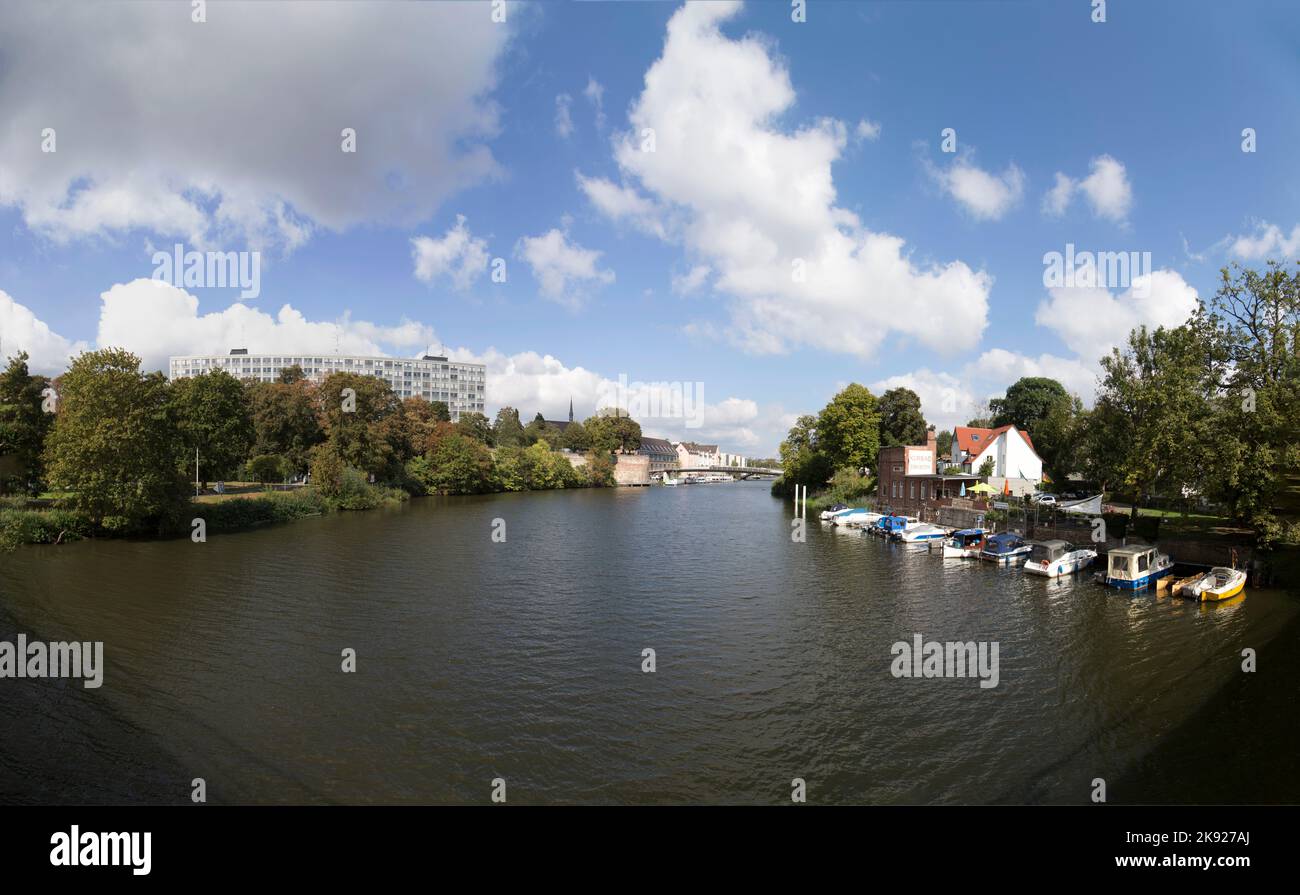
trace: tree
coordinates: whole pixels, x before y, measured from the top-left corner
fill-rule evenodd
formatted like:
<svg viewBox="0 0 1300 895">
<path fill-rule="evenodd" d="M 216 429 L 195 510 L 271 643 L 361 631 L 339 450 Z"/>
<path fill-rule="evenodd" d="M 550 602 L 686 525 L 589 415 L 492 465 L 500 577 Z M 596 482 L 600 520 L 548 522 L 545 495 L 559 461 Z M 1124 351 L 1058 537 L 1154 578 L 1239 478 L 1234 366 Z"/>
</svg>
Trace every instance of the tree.
<svg viewBox="0 0 1300 895">
<path fill-rule="evenodd" d="M 977 474 L 982 478 L 987 478 L 993 475 L 995 468 L 995 458 L 988 455 L 982 463 Z"/>
<path fill-rule="evenodd" d="M 774 484 L 774 493 L 782 492 L 788 495 L 794 486 L 803 485 L 818 488 L 824 484 L 835 471 L 830 458 L 820 449 L 817 417 L 803 414 L 789 431 L 787 438 L 780 446 L 782 476 L 779 486 Z"/>
<path fill-rule="evenodd" d="M 866 387 L 854 382 L 839 392 L 821 412 L 817 422 L 817 435 L 820 451 L 825 454 L 834 469 L 847 468 L 874 467 L 880 447 L 880 420 L 876 399 Z"/>
<path fill-rule="evenodd" d="M 1144 326 L 1131 332 L 1125 350 L 1113 349 L 1111 355 L 1103 359 L 1100 389 L 1089 427 L 1089 442 L 1086 449 L 1091 476 L 1132 496 L 1132 516 L 1136 518 L 1139 506 L 1161 486 L 1177 493 L 1199 480 L 1200 453 L 1188 447 L 1196 445 L 1208 411 L 1201 378 L 1202 347 L 1193 328 L 1188 326 L 1150 331 Z"/>
<path fill-rule="evenodd" d="M 179 467 L 187 473 L 196 472 L 204 488 L 209 480 L 226 476 L 246 459 L 254 441 L 254 429 L 244 387 L 238 380 L 223 370 L 215 370 L 195 376 L 176 379 L 170 386 L 170 405 L 180 433 L 178 459 Z M 198 470 L 194 468 L 196 450 L 198 455 Z"/>
<path fill-rule="evenodd" d="M 518 411 L 512 407 L 506 406 L 498 410 L 493 429 L 493 438 L 495 445 L 503 447 L 521 447 L 526 445 L 524 429 L 520 422 Z"/>
<path fill-rule="evenodd" d="M 50 386 L 48 377 L 29 374 L 26 351 L 9 359 L 8 367 L 0 374 L 0 492 L 23 489 L 42 480 L 44 472 L 42 458 L 45 439 L 54 421 L 54 413 L 46 411 L 44 390 Z"/>
<path fill-rule="evenodd" d="M 879 446 L 914 445 L 925 444 L 927 437 L 927 424 L 921 412 L 921 398 L 909 388 L 900 387 L 888 390 L 880 397 L 877 408 L 879 415 Z"/>
<path fill-rule="evenodd" d="M 254 436 L 251 451 L 254 455 L 275 454 L 284 457 L 294 473 L 306 472 L 310 461 L 310 450 L 325 439 L 318 417 L 316 386 L 306 379 L 289 377 L 289 381 L 268 383 L 252 381 L 246 382 L 246 392 Z"/>
<path fill-rule="evenodd" d="M 475 412 L 469 412 L 460 414 L 460 420 L 455 424 L 458 432 L 482 444 L 489 446 L 494 445 L 492 425 L 483 413 Z"/>
<path fill-rule="evenodd" d="M 941 430 L 936 437 L 936 448 L 939 456 L 952 458 L 952 451 L 954 440 L 954 433 L 949 430 Z"/>
<path fill-rule="evenodd" d="M 473 494 L 490 490 L 493 479 L 493 462 L 491 453 L 485 445 L 458 433 L 453 433 L 442 440 L 429 458 L 432 468 L 431 473 L 425 484 L 428 489 L 446 494 Z"/>
<path fill-rule="evenodd" d="M 450 411 L 448 405 L 445 401 L 438 400 L 432 402 L 432 407 L 435 418 L 441 422 L 451 422 Z"/>
<path fill-rule="evenodd" d="M 585 421 L 583 425 L 590 440 L 591 448 L 595 452 L 609 454 L 617 452 L 632 453 L 641 447 L 642 431 L 638 422 L 623 414 L 616 408 L 604 408 Z"/>
<path fill-rule="evenodd" d="M 591 438 L 584 425 L 578 421 L 573 421 L 566 426 L 560 438 L 560 446 L 575 452 L 584 453 L 591 449 Z"/>
<path fill-rule="evenodd" d="M 1070 395 L 1059 381 L 1045 377 L 1024 377 L 1009 387 L 1003 398 L 992 398 L 989 403 L 993 427 L 1010 425 L 1029 433 L 1035 448 L 1053 479 L 1060 481 L 1073 472 L 1076 461 L 1073 448 L 1076 443 L 1075 418 L 1082 410 L 1082 405 L 1078 398 Z"/>
<path fill-rule="evenodd" d="M 560 431 L 548 423 L 539 411 L 535 417 L 524 429 L 524 439 L 526 444 L 531 445 L 536 443 L 540 440 L 553 449 L 558 447 L 560 439 Z"/>
<path fill-rule="evenodd" d="M 402 469 L 413 453 L 404 419 L 402 402 L 386 381 L 373 376 L 349 372 L 336 372 L 328 375 L 318 389 L 318 411 L 322 429 L 332 447 L 344 464 L 380 478 L 391 480 L 400 476 Z M 344 389 L 352 389 L 352 394 L 345 394 Z"/>
<path fill-rule="evenodd" d="M 95 525 L 119 531 L 154 523 L 162 531 L 178 522 L 188 488 L 176 465 L 176 446 L 181 436 L 170 410 L 168 383 L 160 373 L 141 374 L 139 358 L 123 349 L 107 349 L 79 354 L 61 379 L 56 420 L 47 440 L 45 460 L 51 485 L 73 493 L 66 501 L 89 516 Z"/>
<path fill-rule="evenodd" d="M 255 457 L 249 461 L 249 470 L 257 482 L 264 485 L 282 481 L 288 474 L 289 466 L 282 456 L 274 454 L 263 454 Z"/>
<path fill-rule="evenodd" d="M 299 364 L 293 364 L 286 367 L 282 367 L 280 372 L 277 377 L 277 382 L 281 384 L 291 385 L 300 382 L 306 381 L 306 375 Z"/>
</svg>

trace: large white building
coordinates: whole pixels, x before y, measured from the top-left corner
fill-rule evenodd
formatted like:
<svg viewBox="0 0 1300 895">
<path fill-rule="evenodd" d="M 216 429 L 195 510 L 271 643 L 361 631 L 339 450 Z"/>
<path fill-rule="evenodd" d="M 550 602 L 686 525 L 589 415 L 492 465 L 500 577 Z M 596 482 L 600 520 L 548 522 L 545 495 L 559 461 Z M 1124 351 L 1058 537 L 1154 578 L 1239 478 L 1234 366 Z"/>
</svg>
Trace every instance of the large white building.
<svg viewBox="0 0 1300 895">
<path fill-rule="evenodd" d="M 275 381 L 285 367 L 298 365 L 309 380 L 320 382 L 330 373 L 344 372 L 372 375 L 387 381 L 400 398 L 416 397 L 446 402 L 453 421 L 458 420 L 461 413 L 484 412 L 486 365 L 450 361 L 447 357 L 426 355 L 419 359 L 363 356 L 292 354 L 249 354 L 246 349 L 234 349 L 228 354 L 170 357 L 170 379 L 194 376 L 220 369 L 239 379 L 251 379 L 264 382 Z"/>
<path fill-rule="evenodd" d="M 1011 426 L 990 429 L 958 426 L 954 428 L 953 460 L 966 473 L 978 474 L 987 459 L 993 459 L 992 476 L 1024 480 L 1036 483 L 1043 479 L 1043 463 L 1033 446 L 1028 433 Z"/>
</svg>

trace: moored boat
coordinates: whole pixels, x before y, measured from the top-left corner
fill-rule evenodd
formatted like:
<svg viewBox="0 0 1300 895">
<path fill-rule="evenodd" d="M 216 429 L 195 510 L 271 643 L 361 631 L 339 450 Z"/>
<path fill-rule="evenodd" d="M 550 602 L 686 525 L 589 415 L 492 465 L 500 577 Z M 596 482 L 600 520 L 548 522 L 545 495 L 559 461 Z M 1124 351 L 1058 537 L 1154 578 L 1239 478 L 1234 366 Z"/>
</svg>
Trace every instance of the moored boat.
<svg viewBox="0 0 1300 895">
<path fill-rule="evenodd" d="M 877 534 L 883 537 L 891 537 L 897 533 L 905 531 L 910 527 L 920 524 L 918 518 L 895 515 L 881 516 L 881 517 L 873 523 L 871 530 L 872 534 Z"/>
<path fill-rule="evenodd" d="M 933 542 L 942 542 L 947 536 L 949 530 L 935 524 L 922 522 L 914 526 L 908 527 L 894 535 L 895 539 L 903 543 L 926 546 Z"/>
<path fill-rule="evenodd" d="M 824 521 L 831 521 L 833 517 L 842 512 L 851 509 L 846 504 L 838 503 L 821 512 L 819 518 Z"/>
<path fill-rule="evenodd" d="M 983 560 L 1007 564 L 1017 564 L 1024 561 L 1029 555 L 1032 548 L 1021 536 L 1010 532 L 1003 532 L 986 538 L 979 557 Z"/>
<path fill-rule="evenodd" d="M 863 527 L 870 526 L 880 518 L 881 514 L 865 509 L 850 509 L 836 515 L 832 520 L 833 524 L 852 527 Z"/>
<path fill-rule="evenodd" d="M 1211 602 L 1225 600 L 1238 595 L 1244 590 L 1247 575 L 1245 571 L 1224 567 L 1215 567 L 1193 583 L 1184 585 L 1181 590 L 1183 596 L 1203 602 Z"/>
<path fill-rule="evenodd" d="M 1028 573 L 1051 577 L 1072 574 L 1085 568 L 1096 558 L 1097 552 L 1091 549 L 1077 548 L 1065 540 L 1051 540 L 1030 542 L 1031 551 L 1023 569 Z"/>
<path fill-rule="evenodd" d="M 973 528 L 956 531 L 940 545 L 931 542 L 931 550 L 940 553 L 943 558 L 978 558 L 982 549 L 985 536 L 985 530 L 980 528 Z M 940 550 L 935 550 L 937 546 L 941 546 Z"/>
<path fill-rule="evenodd" d="M 1152 584 L 1172 571 L 1173 562 L 1169 556 L 1159 553 L 1155 547 L 1146 545 L 1134 545 L 1111 549 L 1107 558 L 1107 571 L 1105 581 L 1107 585 L 1123 589 L 1142 589 Z"/>
</svg>

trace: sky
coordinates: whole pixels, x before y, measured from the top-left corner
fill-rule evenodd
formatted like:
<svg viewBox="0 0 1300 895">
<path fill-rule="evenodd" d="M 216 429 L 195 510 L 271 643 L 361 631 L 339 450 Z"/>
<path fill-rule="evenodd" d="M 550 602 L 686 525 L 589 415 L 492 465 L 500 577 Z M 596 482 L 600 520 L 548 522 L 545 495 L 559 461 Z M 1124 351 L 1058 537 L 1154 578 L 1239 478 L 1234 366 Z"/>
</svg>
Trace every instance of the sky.
<svg viewBox="0 0 1300 895">
<path fill-rule="evenodd" d="M 972 2 L 571 2 L 429 3 L 14 2 L 0 6 L 0 353 L 27 350 L 37 371 L 56 374 L 81 350 L 125 346 L 158 370 L 170 355 L 251 352 L 440 353 L 488 365 L 487 405 L 559 419 L 617 401 L 631 408 L 646 434 L 708 442 L 747 456 L 774 456 L 787 428 L 851 382 L 916 390 L 928 420 L 941 428 L 964 423 L 1021 375 L 1052 375 L 1090 404 L 1100 359 L 1139 325 L 1176 325 L 1217 289 L 1221 267 L 1300 259 L 1300 15 L 1295 2 L 1108 1 Z M 257 253 L 257 289 L 169 276 L 158 256 L 200 251 Z M 1080 253 L 1138 253 L 1131 269 L 1088 267 Z M 1062 280 L 1048 275 L 1069 252 Z"/>
</svg>

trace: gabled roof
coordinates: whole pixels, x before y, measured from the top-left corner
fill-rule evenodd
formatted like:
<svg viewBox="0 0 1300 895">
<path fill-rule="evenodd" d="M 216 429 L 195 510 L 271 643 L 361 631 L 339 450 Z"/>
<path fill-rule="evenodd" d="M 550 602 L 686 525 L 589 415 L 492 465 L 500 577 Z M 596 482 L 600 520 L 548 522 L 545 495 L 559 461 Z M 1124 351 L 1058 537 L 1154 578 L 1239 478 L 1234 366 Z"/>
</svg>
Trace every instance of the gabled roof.
<svg viewBox="0 0 1300 895">
<path fill-rule="evenodd" d="M 649 454 L 660 454 L 676 456 L 676 452 L 669 440 L 643 436 L 641 440 L 641 447 L 639 452 Z"/>
<path fill-rule="evenodd" d="M 954 428 L 954 442 L 958 449 L 962 450 L 973 456 L 980 454 L 989 444 L 994 442 L 1000 435 L 1012 429 L 1010 425 L 992 429 L 973 427 L 958 426 Z M 1024 430 L 1017 430 L 1031 449 L 1036 452 L 1028 432 Z"/>
<path fill-rule="evenodd" d="M 691 453 L 701 453 L 710 454 L 719 452 L 716 444 L 711 445 L 703 444 L 699 444 L 692 442 L 680 442 L 681 446 Z"/>
<path fill-rule="evenodd" d="M 544 423 L 548 426 L 553 427 L 562 432 L 570 425 L 570 421 L 564 421 L 544 420 Z"/>
</svg>

